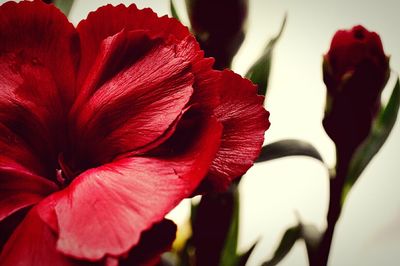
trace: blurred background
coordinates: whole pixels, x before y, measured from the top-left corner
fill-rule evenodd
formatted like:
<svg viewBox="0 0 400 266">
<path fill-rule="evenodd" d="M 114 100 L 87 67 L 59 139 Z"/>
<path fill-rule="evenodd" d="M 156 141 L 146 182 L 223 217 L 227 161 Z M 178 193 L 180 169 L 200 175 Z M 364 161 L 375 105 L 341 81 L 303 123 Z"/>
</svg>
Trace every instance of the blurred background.
<svg viewBox="0 0 400 266">
<path fill-rule="evenodd" d="M 249 0 L 249 13 L 246 39 L 233 63 L 233 69 L 240 74 L 245 74 L 250 65 L 257 59 L 268 40 L 278 32 L 285 13 L 289 15 L 286 28 L 275 50 L 266 104 L 266 108 L 271 112 L 271 128 L 267 131 L 265 141 L 267 143 L 286 138 L 296 138 L 311 142 L 320 152 L 329 164 L 334 164 L 334 146 L 323 130 L 321 123 L 325 102 L 325 86 L 322 80 L 322 55 L 328 50 L 332 36 L 339 29 L 347 29 L 357 24 L 362 24 L 369 30 L 377 32 L 381 36 L 386 54 L 391 55 L 390 64 L 394 72 L 400 72 L 400 0 L 303 0 Z M 297 214 L 305 223 L 312 223 L 322 229 L 325 225 L 328 197 L 328 179 L 326 170 L 319 162 L 303 157 L 290 158 L 257 164 L 246 175 L 241 184 L 241 216 L 239 245 L 244 251 L 257 240 L 261 240 L 247 265 L 258 265 L 271 256 L 285 229 L 297 223 Z M 400 265 L 400 124 L 398 120 L 385 145 L 365 171 L 349 195 L 341 217 L 336 228 L 329 265 L 385 265 L 390 266 Z M 135 3 L 140 7 L 150 7 L 160 15 L 169 14 L 169 0 L 118 1 L 102 0 L 94 1 L 76 0 L 70 14 L 70 19 L 75 25 L 91 11 L 104 4 Z M 280 265 L 302 266 L 308 265 L 305 247 L 300 240 Z M 185 202 L 170 215 L 180 224 L 187 218 L 188 202 Z M 175 0 L 177 11 L 184 24 L 189 25 L 183 0 Z M 394 84 L 392 77 L 382 98 L 387 99 Z"/>
</svg>

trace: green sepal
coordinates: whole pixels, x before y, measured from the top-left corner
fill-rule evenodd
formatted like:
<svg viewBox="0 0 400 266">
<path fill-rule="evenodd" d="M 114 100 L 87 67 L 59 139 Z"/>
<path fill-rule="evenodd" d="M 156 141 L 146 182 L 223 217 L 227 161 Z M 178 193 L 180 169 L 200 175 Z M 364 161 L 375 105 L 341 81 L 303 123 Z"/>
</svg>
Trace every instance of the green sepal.
<svg viewBox="0 0 400 266">
<path fill-rule="evenodd" d="M 366 140 L 361 145 L 356 151 L 352 158 L 342 194 L 342 200 L 341 198 L 342 206 L 348 193 L 359 177 L 375 155 L 376 155 L 383 145 L 391 132 L 396 121 L 400 104 L 400 80 L 398 78 L 387 105 L 383 108 L 381 110 L 374 122 L 370 133 Z"/>
</svg>

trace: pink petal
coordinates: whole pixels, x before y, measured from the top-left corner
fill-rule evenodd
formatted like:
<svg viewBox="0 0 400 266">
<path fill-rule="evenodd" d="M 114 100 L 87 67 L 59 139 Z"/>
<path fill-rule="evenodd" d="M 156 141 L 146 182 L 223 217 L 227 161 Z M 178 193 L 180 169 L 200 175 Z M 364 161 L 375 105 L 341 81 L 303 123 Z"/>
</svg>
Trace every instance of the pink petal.
<svg viewBox="0 0 400 266">
<path fill-rule="evenodd" d="M 101 259 L 106 256 L 117 257 L 125 253 L 138 243 L 141 233 L 150 228 L 153 224 L 162 220 L 164 216 L 184 198 L 190 196 L 207 172 L 210 164 L 218 148 L 222 127 L 214 118 L 202 116 L 197 120 L 199 137 L 193 146 L 178 150 L 174 156 L 153 158 L 149 157 L 138 157 L 121 159 L 94 169 L 88 170 L 76 178 L 68 188 L 54 195 L 58 198 L 49 204 L 54 204 L 58 223 L 59 237 L 56 247 L 63 253 L 74 257 L 93 261 Z M 50 219 L 47 223 L 54 223 Z"/>
</svg>

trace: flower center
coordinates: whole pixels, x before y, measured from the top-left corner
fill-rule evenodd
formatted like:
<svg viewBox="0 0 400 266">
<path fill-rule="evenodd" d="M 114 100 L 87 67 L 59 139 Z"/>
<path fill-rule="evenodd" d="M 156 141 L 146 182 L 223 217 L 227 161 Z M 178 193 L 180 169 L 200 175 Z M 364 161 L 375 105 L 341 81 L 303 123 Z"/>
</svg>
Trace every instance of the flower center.
<svg viewBox="0 0 400 266">
<path fill-rule="evenodd" d="M 58 164 L 59 168 L 57 169 L 56 170 L 56 180 L 58 184 L 62 187 L 65 187 L 72 182 L 73 179 L 78 175 L 79 175 L 79 172 L 73 171 L 70 167 L 66 162 L 63 153 L 59 153 L 58 158 Z"/>
</svg>

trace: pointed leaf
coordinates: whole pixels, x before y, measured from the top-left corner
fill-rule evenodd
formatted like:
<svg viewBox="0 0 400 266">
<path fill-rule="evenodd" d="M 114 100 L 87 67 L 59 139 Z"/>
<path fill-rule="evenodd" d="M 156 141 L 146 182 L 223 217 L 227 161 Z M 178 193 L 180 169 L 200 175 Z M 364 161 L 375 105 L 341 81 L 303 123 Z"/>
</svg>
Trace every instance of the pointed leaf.
<svg viewBox="0 0 400 266">
<path fill-rule="evenodd" d="M 262 266 L 273 266 L 278 264 L 289 252 L 298 239 L 303 239 L 306 245 L 307 250 L 308 254 L 312 254 L 315 251 L 319 244 L 322 236 L 321 232 L 317 228 L 317 227 L 311 224 L 303 224 L 299 221 L 298 225 L 292 227 L 288 229 L 284 234 L 281 241 L 274 254 L 272 258 L 268 261 L 262 264 Z"/>
<path fill-rule="evenodd" d="M 287 19 L 286 14 L 285 16 L 278 34 L 268 42 L 262 54 L 259 58 L 250 68 L 246 74 L 246 77 L 254 83 L 258 85 L 258 95 L 265 95 L 267 90 L 268 83 L 274 47 L 281 36 L 285 27 Z"/>
<path fill-rule="evenodd" d="M 289 252 L 296 242 L 301 236 L 301 226 L 300 224 L 295 226 L 288 229 L 287 230 L 284 234 L 282 238 L 280 243 L 274 253 L 273 257 L 268 261 L 263 263 L 262 266 L 273 266 L 278 264 Z"/>
<path fill-rule="evenodd" d="M 322 157 L 316 148 L 311 144 L 305 141 L 292 139 L 285 139 L 287 140 L 282 140 L 269 144 L 265 145 L 262 149 L 257 162 L 263 162 L 281 158 L 289 156 L 307 156 L 318 160 L 324 163 Z"/>
<path fill-rule="evenodd" d="M 255 248 L 258 243 L 258 241 L 256 241 L 250 248 L 249 250 L 244 253 L 240 255 L 239 256 L 237 265 L 240 266 L 245 266 L 248 260 Z"/>
<path fill-rule="evenodd" d="M 170 0 L 170 9 L 172 17 L 180 21 L 180 19 L 178 13 L 177 13 L 175 5 L 173 0 Z"/>
<path fill-rule="evenodd" d="M 398 78 L 390 98 L 385 108 L 383 108 L 373 125 L 370 135 L 357 150 L 352 159 L 342 196 L 342 204 L 343 204 L 348 193 L 363 171 L 372 159 L 378 152 L 385 142 L 389 135 L 396 121 L 400 104 L 400 81 Z"/>
<path fill-rule="evenodd" d="M 238 261 L 238 257 L 236 254 L 238 240 L 239 224 L 239 191 L 236 185 L 232 184 L 231 188 L 233 191 L 234 200 L 233 203 L 234 204 L 230 227 L 225 243 L 224 249 L 222 251 L 220 266 L 229 265 L 236 265 Z"/>
<path fill-rule="evenodd" d="M 74 2 L 74 0 L 55 0 L 54 2 L 55 6 L 56 6 L 68 17 L 69 14 L 71 9 Z"/>
</svg>

